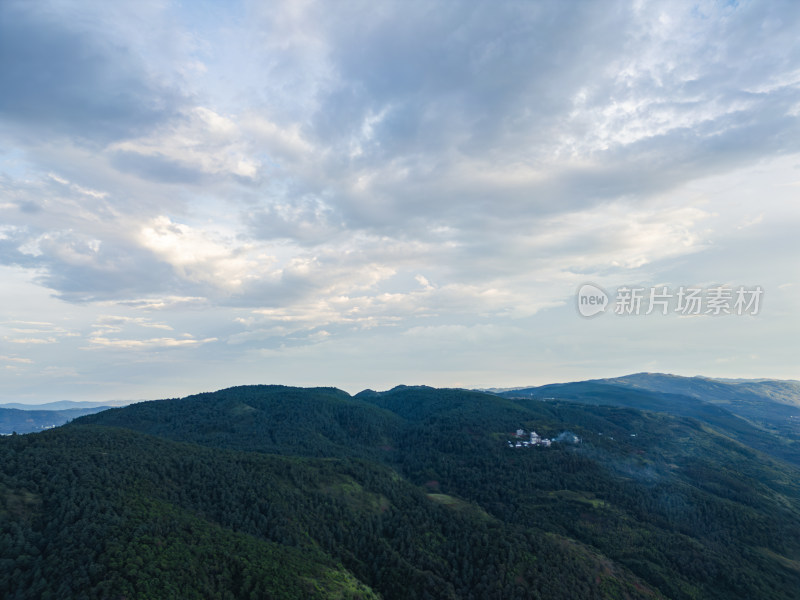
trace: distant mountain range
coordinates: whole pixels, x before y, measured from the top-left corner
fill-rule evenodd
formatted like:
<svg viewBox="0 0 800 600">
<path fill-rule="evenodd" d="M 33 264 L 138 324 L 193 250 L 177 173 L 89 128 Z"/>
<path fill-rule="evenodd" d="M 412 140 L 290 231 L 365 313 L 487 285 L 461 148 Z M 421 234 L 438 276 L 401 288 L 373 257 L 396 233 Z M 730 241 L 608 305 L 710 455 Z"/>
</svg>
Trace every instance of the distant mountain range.
<svg viewBox="0 0 800 600">
<path fill-rule="evenodd" d="M 620 377 L 580 381 L 560 384 L 549 384 L 541 386 L 525 386 L 509 388 L 488 388 L 479 391 L 501 394 L 510 394 L 514 392 L 522 392 L 562 385 L 573 385 L 579 383 L 595 383 L 620 386 L 660 392 L 686 395 L 707 401 L 725 404 L 744 399 L 752 400 L 753 398 L 800 407 L 800 381 L 794 380 L 713 378 L 699 376 L 687 377 L 668 374 L 643 372 Z"/>
<path fill-rule="evenodd" d="M 0 404 L 0 435 L 32 433 L 60 426 L 78 417 L 115 407 L 123 406 L 131 403 L 126 401 L 111 401 L 106 403 L 71 401 L 56 401 L 51 403 L 38 404 L 10 403 Z"/>
<path fill-rule="evenodd" d="M 621 377 L 516 389 L 497 392 L 502 398 L 533 399 L 547 401 L 558 399 L 588 404 L 622 406 L 696 418 L 729 431 L 737 439 L 800 466 L 800 382 L 780 380 L 724 380 L 701 377 L 683 377 L 664 374 L 640 373 Z"/>
<path fill-rule="evenodd" d="M 800 586 L 800 470 L 795 427 L 783 422 L 779 407 L 800 412 L 792 382 L 739 382 L 640 374 L 621 378 L 537 387 L 494 393 L 404 385 L 385 392 L 367 390 L 353 396 L 338 389 L 244 386 L 179 399 L 145 402 L 89 414 L 48 432 L 0 438 L 0 598 L 333 598 L 398 600 L 408 598 L 753 599 L 795 600 Z M 516 446 L 518 430 L 556 441 L 550 445 Z"/>
<path fill-rule="evenodd" d="M 71 409 L 96 408 L 105 408 L 125 406 L 134 403 L 135 401 L 116 400 L 100 402 L 80 401 L 57 401 L 39 404 L 29 404 L 16 402 L 6 403 L 0 403 L 0 408 L 8 408 L 21 410 L 42 411 L 57 411 Z"/>
<path fill-rule="evenodd" d="M 0 408 L 0 435 L 31 433 L 53 428 L 64 424 L 75 418 L 107 409 L 107 405 L 88 408 L 74 408 L 59 410 L 22 410 L 14 408 Z"/>
<path fill-rule="evenodd" d="M 661 392 L 687 395 L 709 402 L 726 405 L 741 406 L 757 402 L 767 402 L 787 405 L 800 408 L 800 381 L 761 379 L 754 380 L 740 379 L 718 379 L 702 377 L 685 377 L 654 373 L 639 373 L 617 378 L 595 380 L 599 383 L 606 383 Z"/>
</svg>

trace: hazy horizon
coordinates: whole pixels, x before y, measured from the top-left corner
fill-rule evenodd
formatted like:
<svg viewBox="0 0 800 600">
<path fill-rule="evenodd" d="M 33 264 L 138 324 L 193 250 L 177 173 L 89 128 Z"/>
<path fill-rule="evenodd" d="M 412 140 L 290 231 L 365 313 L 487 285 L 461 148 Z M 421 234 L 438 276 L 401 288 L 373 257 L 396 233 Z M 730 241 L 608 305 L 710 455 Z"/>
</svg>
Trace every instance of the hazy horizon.
<svg viewBox="0 0 800 600">
<path fill-rule="evenodd" d="M 42 400 L 30 403 L 11 401 L 0 401 L 0 407 L 34 407 L 65 403 L 100 405 L 106 403 L 110 407 L 118 407 L 136 403 L 187 397 L 195 394 L 210 393 L 233 387 L 238 387 L 242 385 L 289 385 L 273 382 L 263 382 L 248 384 L 237 384 L 220 388 L 201 390 L 196 390 L 173 396 L 131 399 L 81 400 L 69 399 Z M 674 377 L 699 378 L 729 383 L 764 382 L 800 383 L 800 380 L 786 379 L 752 378 L 723 378 L 709 377 L 702 375 L 683 376 L 670 373 L 629 373 L 622 375 L 605 377 L 589 380 L 575 380 L 551 381 L 507 387 L 503 386 L 488 386 L 468 388 L 456 388 L 462 389 L 493 392 L 510 391 L 547 385 L 579 382 L 612 379 L 644 374 L 651 375 L 664 375 Z M 394 386 L 376 389 L 367 387 L 345 389 L 330 385 L 312 386 L 288 386 L 305 388 L 320 387 L 334 387 L 354 396 L 361 392 L 369 390 L 384 392 L 398 386 L 427 386 L 427 384 L 413 382 L 411 383 L 399 383 Z"/>
</svg>

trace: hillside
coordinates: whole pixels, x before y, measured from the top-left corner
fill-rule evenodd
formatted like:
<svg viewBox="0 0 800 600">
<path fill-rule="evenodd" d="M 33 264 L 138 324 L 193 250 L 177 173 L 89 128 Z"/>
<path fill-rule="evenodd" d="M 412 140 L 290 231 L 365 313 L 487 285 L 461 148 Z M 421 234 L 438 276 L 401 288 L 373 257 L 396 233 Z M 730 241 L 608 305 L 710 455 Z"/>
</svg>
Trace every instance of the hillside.
<svg viewBox="0 0 800 600">
<path fill-rule="evenodd" d="M 145 402 L 109 410 L 81 420 L 84 424 L 99 424 L 122 427 L 179 441 L 191 442 L 207 446 L 288 455 L 328 457 L 337 456 L 373 457 L 380 454 L 402 422 L 394 413 L 380 410 L 336 388 L 297 388 L 262 385 L 239 387 L 177 399 Z"/>
<path fill-rule="evenodd" d="M 695 418 L 711 425 L 743 443 L 800 467 L 800 386 L 797 382 L 765 381 L 726 382 L 697 377 L 689 378 L 657 374 L 638 374 L 620 378 L 548 385 L 497 392 L 500 396 L 507 399 L 549 401 L 560 399 L 586 404 L 622 406 Z"/>
<path fill-rule="evenodd" d="M 23 599 L 31 588 L 61 598 L 85 589 L 89 598 L 189 598 L 294 597 L 389 598 L 795 598 L 800 580 L 800 470 L 730 436 L 722 427 L 701 419 L 615 406 L 505 398 L 477 392 L 402 386 L 386 392 L 366 391 L 354 396 L 332 388 L 301 389 L 278 386 L 245 386 L 181 399 L 148 402 L 86 416 L 54 431 L 0 440 L 0 534 L 0 594 Z M 508 447 L 517 428 L 557 440 L 549 447 Z"/>
<path fill-rule="evenodd" d="M 739 379 L 724 379 L 701 377 L 686 377 L 657 373 L 639 373 L 621 377 L 597 380 L 596 381 L 671 393 L 678 393 L 703 399 L 707 401 L 733 405 L 757 400 L 768 401 L 791 406 L 800 407 L 800 381 L 761 379 L 757 380 Z"/>
<path fill-rule="evenodd" d="M 800 439 L 800 382 L 779 380 L 744 380 L 716 379 L 701 377 L 683 377 L 672 375 L 653 373 L 641 373 L 628 376 L 598 381 L 630 388 L 684 395 L 724 407 L 731 412 L 762 426 L 783 434 L 790 434 Z"/>
<path fill-rule="evenodd" d="M 375 590 L 384 598 L 462 598 L 472 594 L 509 598 L 530 596 L 605 598 L 625 589 L 631 598 L 659 597 L 635 591 L 648 588 L 621 565 L 612 569 L 592 550 L 558 536 L 533 535 L 490 516 L 476 505 L 441 494 L 430 494 L 398 477 L 391 469 L 363 461 L 292 458 L 233 452 L 177 443 L 119 429 L 77 425 L 31 437 L 18 436 L 3 443 L 3 497 L 0 587 L 4 598 L 30 598 L 32 594 L 57 597 L 164 598 L 372 598 Z"/>
</svg>

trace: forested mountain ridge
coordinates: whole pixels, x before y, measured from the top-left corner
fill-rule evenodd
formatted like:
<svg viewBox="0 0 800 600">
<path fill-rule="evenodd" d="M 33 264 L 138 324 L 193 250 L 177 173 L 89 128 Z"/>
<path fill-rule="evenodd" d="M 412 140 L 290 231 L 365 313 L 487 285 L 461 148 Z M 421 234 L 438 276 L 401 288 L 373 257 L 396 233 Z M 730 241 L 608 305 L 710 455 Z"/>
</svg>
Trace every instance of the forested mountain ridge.
<svg viewBox="0 0 800 600">
<path fill-rule="evenodd" d="M 656 391 L 682 394 L 700 398 L 706 401 L 729 405 L 745 404 L 755 401 L 768 401 L 791 406 L 800 407 L 800 381 L 763 379 L 725 379 L 702 377 L 685 377 L 668 374 L 654 373 L 637 373 L 621 377 L 596 380 L 598 382 L 604 382 Z"/>
<path fill-rule="evenodd" d="M 662 374 L 641 373 L 618 378 L 593 380 L 500 391 L 498 395 L 511 399 L 555 400 L 559 399 L 595 405 L 611 405 L 663 412 L 675 415 L 692 417 L 710 424 L 746 444 L 794 464 L 800 467 L 800 382 L 771 380 L 720 380 L 701 377 L 683 377 Z"/>
<path fill-rule="evenodd" d="M 38 589 L 40 597 L 245 598 L 337 597 L 368 598 L 796 598 L 800 578 L 800 470 L 741 441 L 722 428 L 699 419 L 613 406 L 592 406 L 564 400 L 512 399 L 477 392 L 401 386 L 387 392 L 366 391 L 354 396 L 332 388 L 301 389 L 278 386 L 245 386 L 176 400 L 149 402 L 87 416 L 54 431 L 0 440 L 0 591 L 5 598 L 25 598 L 28 589 Z M 509 448 L 507 442 L 518 428 L 552 439 L 569 430 L 582 441 L 542 447 Z"/>
<path fill-rule="evenodd" d="M 393 433 L 402 426 L 402 420 L 389 411 L 383 411 L 336 388 L 297 388 L 273 385 L 236 387 L 177 399 L 145 402 L 106 411 L 101 415 L 79 421 L 85 424 L 99 423 L 131 429 L 180 441 L 187 441 L 209 446 L 287 455 L 331 457 L 354 456 L 375 456 L 388 444 Z"/>
</svg>

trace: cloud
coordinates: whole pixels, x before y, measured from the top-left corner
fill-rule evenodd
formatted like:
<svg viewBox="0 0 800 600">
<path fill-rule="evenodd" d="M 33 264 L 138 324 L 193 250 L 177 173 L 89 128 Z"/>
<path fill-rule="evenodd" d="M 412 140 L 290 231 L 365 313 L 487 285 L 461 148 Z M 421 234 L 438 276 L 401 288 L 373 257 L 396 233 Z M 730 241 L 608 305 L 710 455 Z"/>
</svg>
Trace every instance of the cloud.
<svg viewBox="0 0 800 600">
<path fill-rule="evenodd" d="M 56 344 L 66 338 L 77 337 L 78 333 L 69 329 L 50 322 L 10 320 L 0 323 L 0 332 L 4 333 L 3 338 L 5 342 L 14 344 L 29 345 L 43 345 Z"/>
<path fill-rule="evenodd" d="M 95 336 L 88 339 L 89 343 L 96 347 L 121 349 L 124 350 L 138 350 L 164 348 L 194 347 L 216 341 L 218 338 L 207 338 L 202 340 L 177 338 L 124 339 L 115 339 L 99 336 Z"/>
<path fill-rule="evenodd" d="M 56 338 L 49 337 L 51 338 L 6 338 L 7 341 L 11 343 L 22 344 L 53 344 L 57 342 Z"/>
<path fill-rule="evenodd" d="M 40 278 L 41 283 L 52 289 L 57 290 L 62 298 L 74 301 L 86 302 L 111 297 L 127 297 L 160 291 L 171 284 L 174 277 L 168 266 L 162 263 L 133 243 L 128 236 L 121 236 L 109 244 L 95 238 L 67 230 L 45 234 L 36 240 L 41 253 L 36 262 L 46 268 Z"/>
<path fill-rule="evenodd" d="M 270 268 L 275 261 L 274 257 L 261 252 L 259 248 L 248 244 L 238 244 L 214 233 L 173 222 L 166 216 L 159 216 L 143 227 L 139 233 L 139 243 L 173 268 L 180 278 L 186 280 L 200 282 L 212 288 L 235 291 L 251 280 L 258 279 L 270 274 Z"/>
<path fill-rule="evenodd" d="M 30 359 L 22 358 L 17 357 L 0 356 L 0 361 L 10 363 L 27 364 L 31 364 L 34 362 Z"/>
<path fill-rule="evenodd" d="M 154 0 L 107 3 L 8 1 L 0 4 L 0 263 L 24 273 L 50 297 L 46 315 L 15 300 L 13 320 L 50 321 L 52 328 L 3 324 L 2 339 L 60 342 L 15 344 L 36 361 L 70 369 L 55 352 L 61 345 L 118 349 L 195 348 L 197 358 L 223 351 L 232 361 L 258 348 L 314 347 L 316 352 L 403 337 L 405 350 L 438 334 L 473 343 L 485 339 L 502 357 L 525 350 L 518 328 L 562 315 L 579 283 L 590 280 L 609 287 L 641 282 L 731 281 L 783 269 L 779 284 L 788 284 L 797 214 L 792 195 L 800 146 L 800 7 L 795 2 L 721 3 L 626 1 L 597 3 L 529 2 L 474 3 L 340 2 L 334 7 L 317 0 L 199 6 Z M 82 315 L 80 326 L 68 321 L 67 308 Z M 81 343 L 57 329 L 80 334 Z"/>
<path fill-rule="evenodd" d="M 154 125 L 169 117 L 181 96 L 153 78 L 131 48 L 112 37 L 95 19 L 100 16 L 85 5 L 72 2 L 63 3 L 45 2 L 33 4 L 19 0 L 10 0 L 0 5 L 0 86 L 4 91 L 0 100 L 0 117 L 15 128 L 23 138 L 34 132 L 76 136 L 80 139 L 96 142 L 111 140 Z"/>
<path fill-rule="evenodd" d="M 466 342 L 471 344 L 502 341 L 511 336 L 517 336 L 525 332 L 518 328 L 488 324 L 480 324 L 471 326 L 457 325 L 416 326 L 404 331 L 403 336 L 423 340 L 426 344 L 447 345 L 452 345 Z"/>
<path fill-rule="evenodd" d="M 646 221 L 660 210 L 648 205 L 690 179 L 730 169 L 764 156 L 797 150 L 797 71 L 780 56 L 797 54 L 797 45 L 788 34 L 797 9 L 703 7 L 700 13 L 682 3 L 667 12 L 653 4 L 580 5 L 567 11 L 560 3 L 504 4 L 501 8 L 443 3 L 433 13 L 426 6 L 391 3 L 364 13 L 355 2 L 333 12 L 314 2 L 278 4 L 266 12 L 251 6 L 245 20 L 235 22 L 240 40 L 220 54 L 210 50 L 216 31 L 169 50 L 172 63 L 154 63 L 144 47 L 171 20 L 161 8 L 147 6 L 156 33 L 139 36 L 117 24 L 114 31 L 123 34 L 109 60 L 142 67 L 133 81 L 157 84 L 170 67 L 190 74 L 177 78 L 187 90 L 208 80 L 243 43 L 254 44 L 248 69 L 230 69 L 230 82 L 242 92 L 235 107 L 213 106 L 199 94 L 172 104 L 171 113 L 112 138 L 98 153 L 115 189 L 74 182 L 52 172 L 53 195 L 21 194 L 17 206 L 39 210 L 38 216 L 4 245 L 7 262 L 45 267 L 41 281 L 71 300 L 135 300 L 148 295 L 225 296 L 243 305 L 264 294 L 288 302 L 328 288 L 341 269 L 362 269 L 374 263 L 389 273 L 417 268 L 412 263 L 435 255 L 453 284 L 492 279 L 507 264 L 525 264 L 555 256 L 560 248 L 541 243 L 548 236 L 524 233 L 560 229 L 563 265 L 578 255 L 625 268 L 647 264 L 668 247 L 669 256 L 702 249 L 693 206 L 672 207 L 671 234 Z M 109 44 L 108 34 L 95 25 L 120 19 L 105 10 L 69 26 L 13 3 L 32 28 L 71 28 L 86 34 L 71 49 Z M 609 224 L 608 205 L 619 214 L 627 259 L 607 251 L 619 243 L 584 228 L 590 214 Z M 766 24 L 757 34 L 760 70 L 742 62 L 738 45 L 751 33 L 752 19 Z M 212 221 L 226 212 L 227 233 L 215 232 L 194 215 L 197 196 Z M 74 67 L 104 90 L 113 87 L 98 74 L 106 67 L 79 63 Z M 159 212 L 143 198 L 154 191 L 176 210 Z M 120 184 L 139 180 L 141 198 L 123 199 Z M 170 98 L 159 86 L 141 92 L 151 98 Z M 186 201 L 167 200 L 166 188 L 174 190 Z M 628 209 L 638 224 L 623 224 Z M 97 214 L 108 215 L 98 228 Z"/>
<path fill-rule="evenodd" d="M 313 246 L 320 245 L 347 233 L 347 228 L 341 220 L 341 216 L 331 204 L 323 198 L 312 195 L 292 195 L 291 189 L 279 193 L 278 197 L 262 208 L 250 211 L 246 218 L 251 232 L 259 239 L 272 240 L 288 240 L 305 246 L 309 245 Z"/>
<path fill-rule="evenodd" d="M 210 337 L 199 339 L 192 334 L 188 333 L 166 337 L 155 338 L 141 336 L 142 330 L 160 329 L 166 331 L 174 331 L 174 327 L 167 323 L 152 320 L 146 317 L 134 317 L 122 315 L 105 314 L 97 316 L 92 326 L 93 331 L 85 337 L 90 345 L 82 349 L 112 348 L 123 350 L 136 350 L 166 348 L 186 348 L 197 347 L 217 341 L 217 337 Z"/>
<path fill-rule="evenodd" d="M 172 330 L 172 327 L 164 323 L 155 322 L 143 317 L 130 317 L 110 315 L 102 315 L 97 318 L 94 325 L 96 329 L 106 332 L 117 332 L 121 331 L 123 326 L 130 325 L 135 325 L 140 327 L 157 329 Z"/>
<path fill-rule="evenodd" d="M 113 301 L 111 304 L 118 306 L 124 306 L 142 310 L 159 310 L 179 308 L 201 308 L 207 305 L 209 301 L 205 298 L 197 297 L 168 296 L 157 298 L 141 298 L 133 300 L 127 300 Z"/>
<path fill-rule="evenodd" d="M 242 139 L 243 135 L 235 122 L 205 107 L 193 107 L 176 122 L 171 123 L 166 131 L 156 132 L 144 138 L 128 139 L 110 145 L 106 150 L 112 154 L 113 164 L 124 171 L 130 170 L 145 178 L 167 183 L 197 183 L 210 175 L 233 176 L 250 179 L 257 175 L 260 164 L 248 155 L 247 148 Z"/>
</svg>

